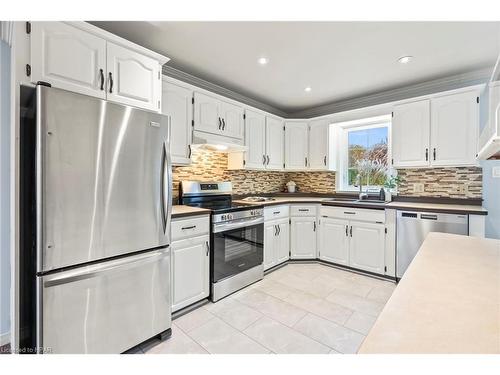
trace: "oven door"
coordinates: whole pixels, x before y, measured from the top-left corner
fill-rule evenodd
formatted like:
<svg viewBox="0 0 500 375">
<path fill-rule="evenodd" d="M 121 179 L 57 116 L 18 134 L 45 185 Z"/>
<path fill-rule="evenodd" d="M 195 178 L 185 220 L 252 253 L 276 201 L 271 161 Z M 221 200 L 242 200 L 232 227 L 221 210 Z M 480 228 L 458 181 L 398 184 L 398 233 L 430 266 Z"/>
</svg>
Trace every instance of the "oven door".
<svg viewBox="0 0 500 375">
<path fill-rule="evenodd" d="M 229 223 L 221 223 L 213 225 L 213 267 L 212 282 L 217 282 L 262 264 L 263 262 L 263 245 L 264 219 L 262 217 L 254 219 L 246 219 Z"/>
</svg>

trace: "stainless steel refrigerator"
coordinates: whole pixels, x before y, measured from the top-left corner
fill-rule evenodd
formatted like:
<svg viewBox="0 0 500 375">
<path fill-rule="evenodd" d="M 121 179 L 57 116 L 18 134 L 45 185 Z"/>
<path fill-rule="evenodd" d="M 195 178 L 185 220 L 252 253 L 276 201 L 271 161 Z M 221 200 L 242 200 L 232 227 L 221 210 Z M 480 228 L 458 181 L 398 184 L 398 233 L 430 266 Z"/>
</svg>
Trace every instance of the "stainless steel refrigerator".
<svg viewBox="0 0 500 375">
<path fill-rule="evenodd" d="M 21 153 L 21 200 L 26 199 L 21 216 L 21 230 L 24 240 L 20 247 L 22 279 L 21 288 L 26 288 L 20 302 L 25 346 L 36 346 L 37 352 L 60 353 L 121 353 L 156 335 L 168 335 L 171 326 L 170 267 L 171 169 L 169 150 L 170 121 L 167 116 L 37 84 L 36 91 L 25 87 L 22 91 Z"/>
</svg>

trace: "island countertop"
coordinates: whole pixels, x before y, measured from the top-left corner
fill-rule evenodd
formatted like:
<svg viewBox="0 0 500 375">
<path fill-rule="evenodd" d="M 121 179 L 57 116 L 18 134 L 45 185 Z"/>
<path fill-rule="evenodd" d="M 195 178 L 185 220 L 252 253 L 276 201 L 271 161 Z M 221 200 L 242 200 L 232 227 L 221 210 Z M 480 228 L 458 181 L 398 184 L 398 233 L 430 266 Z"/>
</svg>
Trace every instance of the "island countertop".
<svg viewBox="0 0 500 375">
<path fill-rule="evenodd" d="M 430 233 L 360 348 L 359 353 L 500 353 L 500 241 L 440 233 Z"/>
</svg>

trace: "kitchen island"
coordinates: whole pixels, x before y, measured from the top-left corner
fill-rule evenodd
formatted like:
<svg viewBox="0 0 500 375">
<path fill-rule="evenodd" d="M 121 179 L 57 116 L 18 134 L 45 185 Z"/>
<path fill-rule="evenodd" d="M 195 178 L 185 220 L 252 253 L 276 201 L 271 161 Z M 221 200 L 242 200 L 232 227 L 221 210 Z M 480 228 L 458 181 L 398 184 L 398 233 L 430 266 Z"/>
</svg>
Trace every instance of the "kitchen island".
<svg viewBox="0 0 500 375">
<path fill-rule="evenodd" d="M 359 353 L 500 353 L 500 241 L 440 233 L 430 233 L 360 348 Z"/>
</svg>

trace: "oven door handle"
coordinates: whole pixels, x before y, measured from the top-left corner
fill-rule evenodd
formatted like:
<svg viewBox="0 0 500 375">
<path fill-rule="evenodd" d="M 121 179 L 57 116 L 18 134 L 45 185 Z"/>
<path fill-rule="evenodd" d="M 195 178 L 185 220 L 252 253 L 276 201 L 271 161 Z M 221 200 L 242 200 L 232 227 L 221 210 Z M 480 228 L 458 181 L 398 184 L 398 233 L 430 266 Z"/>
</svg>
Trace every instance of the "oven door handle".
<svg viewBox="0 0 500 375">
<path fill-rule="evenodd" d="M 237 222 L 227 223 L 214 224 L 213 227 L 213 233 L 217 233 L 234 229 L 242 228 L 255 225 L 260 224 L 264 222 L 264 217 L 260 217 L 255 219 L 249 220 L 245 220 Z"/>
</svg>

